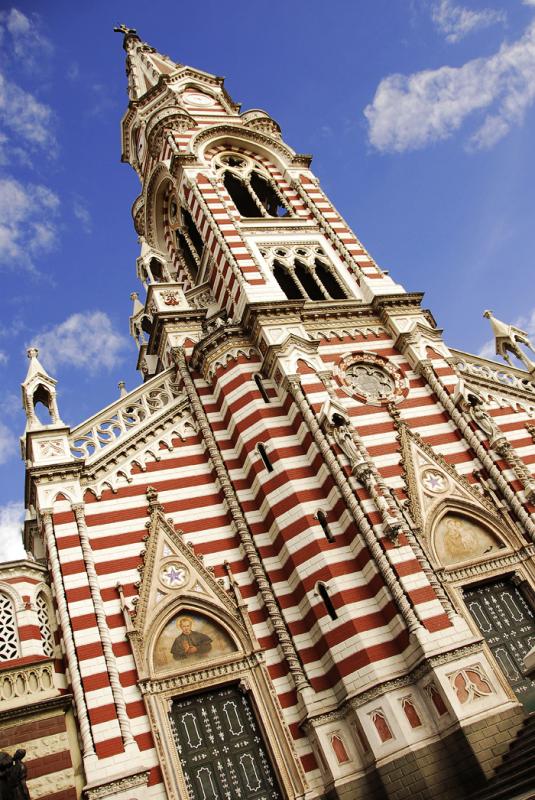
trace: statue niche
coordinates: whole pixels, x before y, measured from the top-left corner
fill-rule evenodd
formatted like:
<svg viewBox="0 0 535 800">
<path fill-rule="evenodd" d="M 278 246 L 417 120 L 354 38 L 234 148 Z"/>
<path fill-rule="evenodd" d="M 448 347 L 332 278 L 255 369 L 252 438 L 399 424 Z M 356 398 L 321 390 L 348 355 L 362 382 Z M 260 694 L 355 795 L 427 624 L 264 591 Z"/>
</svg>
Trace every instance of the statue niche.
<svg viewBox="0 0 535 800">
<path fill-rule="evenodd" d="M 478 522 L 462 515 L 454 513 L 447 513 L 440 520 L 436 526 L 434 534 L 434 547 L 439 561 L 442 565 L 447 566 L 484 557 L 504 547 L 503 543 L 492 533 Z"/>
<path fill-rule="evenodd" d="M 155 644 L 153 656 L 153 665 L 156 672 L 166 672 L 171 669 L 178 670 L 190 667 L 204 661 L 223 658 L 237 651 L 237 647 L 231 637 L 223 628 L 208 617 L 196 611 L 183 609 L 168 621 L 159 635 Z"/>
</svg>

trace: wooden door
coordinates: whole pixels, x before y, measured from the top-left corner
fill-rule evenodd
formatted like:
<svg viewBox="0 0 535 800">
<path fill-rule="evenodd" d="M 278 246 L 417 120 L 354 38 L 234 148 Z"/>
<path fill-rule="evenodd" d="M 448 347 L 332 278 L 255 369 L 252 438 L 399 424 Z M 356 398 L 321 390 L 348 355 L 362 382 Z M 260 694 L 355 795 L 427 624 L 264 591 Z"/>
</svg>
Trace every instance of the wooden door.
<svg viewBox="0 0 535 800">
<path fill-rule="evenodd" d="M 227 687 L 216 691 L 174 700 L 171 715 L 175 738 L 190 800 L 282 800 L 282 795 L 250 703 L 246 695 L 241 693 L 236 687 Z"/>
<path fill-rule="evenodd" d="M 530 608 L 519 590 L 511 580 L 505 579 L 478 587 L 465 589 L 464 594 L 465 603 L 517 697 L 530 710 L 535 710 L 535 682 L 524 676 L 524 667 L 523 660 L 528 651 L 535 645 L 535 620 Z"/>
</svg>

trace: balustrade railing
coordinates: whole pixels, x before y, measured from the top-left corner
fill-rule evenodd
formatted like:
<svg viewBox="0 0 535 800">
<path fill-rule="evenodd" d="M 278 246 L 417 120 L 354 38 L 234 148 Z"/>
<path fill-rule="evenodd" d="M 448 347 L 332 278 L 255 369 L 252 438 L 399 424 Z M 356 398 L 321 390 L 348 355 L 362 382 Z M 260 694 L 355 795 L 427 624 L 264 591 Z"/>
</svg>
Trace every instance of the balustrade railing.
<svg viewBox="0 0 535 800">
<path fill-rule="evenodd" d="M 54 686 L 54 668 L 53 661 L 42 661 L 42 662 L 15 667 L 0 669 L 0 715 L 5 707 L 15 705 L 35 702 L 57 694 L 57 690 Z"/>
<path fill-rule="evenodd" d="M 528 391 L 535 396 L 535 384 L 532 378 L 528 374 L 514 368 L 503 367 L 499 364 L 494 365 L 492 362 L 482 362 L 476 357 L 472 358 L 466 354 L 453 351 L 454 356 L 455 366 L 458 371 L 471 375 L 477 378 L 496 381 L 506 387 L 512 388 L 523 391 Z"/>
<path fill-rule="evenodd" d="M 73 429 L 69 440 L 72 457 L 88 460 L 100 454 L 103 449 L 115 443 L 121 438 L 131 434 L 150 419 L 166 409 L 179 394 L 178 387 L 173 383 L 174 369 L 170 368 L 118 400 L 93 417 Z"/>
</svg>

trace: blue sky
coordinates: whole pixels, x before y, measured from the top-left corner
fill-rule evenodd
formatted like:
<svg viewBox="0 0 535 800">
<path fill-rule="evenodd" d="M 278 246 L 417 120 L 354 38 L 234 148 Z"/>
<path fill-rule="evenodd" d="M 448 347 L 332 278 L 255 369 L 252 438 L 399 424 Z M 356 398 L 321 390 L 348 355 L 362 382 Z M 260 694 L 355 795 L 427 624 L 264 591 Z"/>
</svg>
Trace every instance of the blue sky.
<svg viewBox="0 0 535 800">
<path fill-rule="evenodd" d="M 17 438 L 24 428 L 19 385 L 26 371 L 25 347 L 37 342 L 44 364 L 58 380 L 60 413 L 67 423 L 75 425 L 118 396 L 117 382 L 124 379 L 130 389 L 138 383 L 135 348 L 128 338 L 129 294 L 136 289 L 135 260 L 139 251 L 129 211 L 140 187 L 134 172 L 120 161 L 119 123 L 127 103 L 122 40 L 112 29 L 119 22 L 137 28 L 141 38 L 176 60 L 226 77 L 227 91 L 246 108 L 265 108 L 281 124 L 285 138 L 297 151 L 314 154 L 313 167 L 327 193 L 380 264 L 410 291 L 422 291 L 449 345 L 477 353 L 487 346 L 490 329 L 481 312 L 490 307 L 500 319 L 518 322 L 535 334 L 533 283 L 535 154 L 535 0 L 359 0 L 296 0 L 267 6 L 246 1 L 182 3 L 165 0 L 74 3 L 51 0 L 0 6 L 0 474 L 0 558 L 21 556 L 16 542 L 24 479 Z"/>
</svg>

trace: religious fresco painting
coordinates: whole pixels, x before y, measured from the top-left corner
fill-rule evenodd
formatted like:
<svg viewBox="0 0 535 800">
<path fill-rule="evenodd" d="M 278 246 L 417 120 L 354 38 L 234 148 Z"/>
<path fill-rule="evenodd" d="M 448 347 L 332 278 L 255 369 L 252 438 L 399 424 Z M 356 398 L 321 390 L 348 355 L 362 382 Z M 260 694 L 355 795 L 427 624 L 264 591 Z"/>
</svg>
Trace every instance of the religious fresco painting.
<svg viewBox="0 0 535 800">
<path fill-rule="evenodd" d="M 448 565 L 480 557 L 494 552 L 504 545 L 486 529 L 477 523 L 463 516 L 454 514 L 446 514 L 440 521 L 436 529 L 435 544 L 438 558 L 442 564 Z"/>
<path fill-rule="evenodd" d="M 203 615 L 193 612 L 179 613 L 169 621 L 161 633 L 154 650 L 154 667 L 159 670 L 175 667 L 180 668 L 205 660 L 223 657 L 236 651 L 236 646 L 227 632 L 208 618 Z"/>
</svg>

